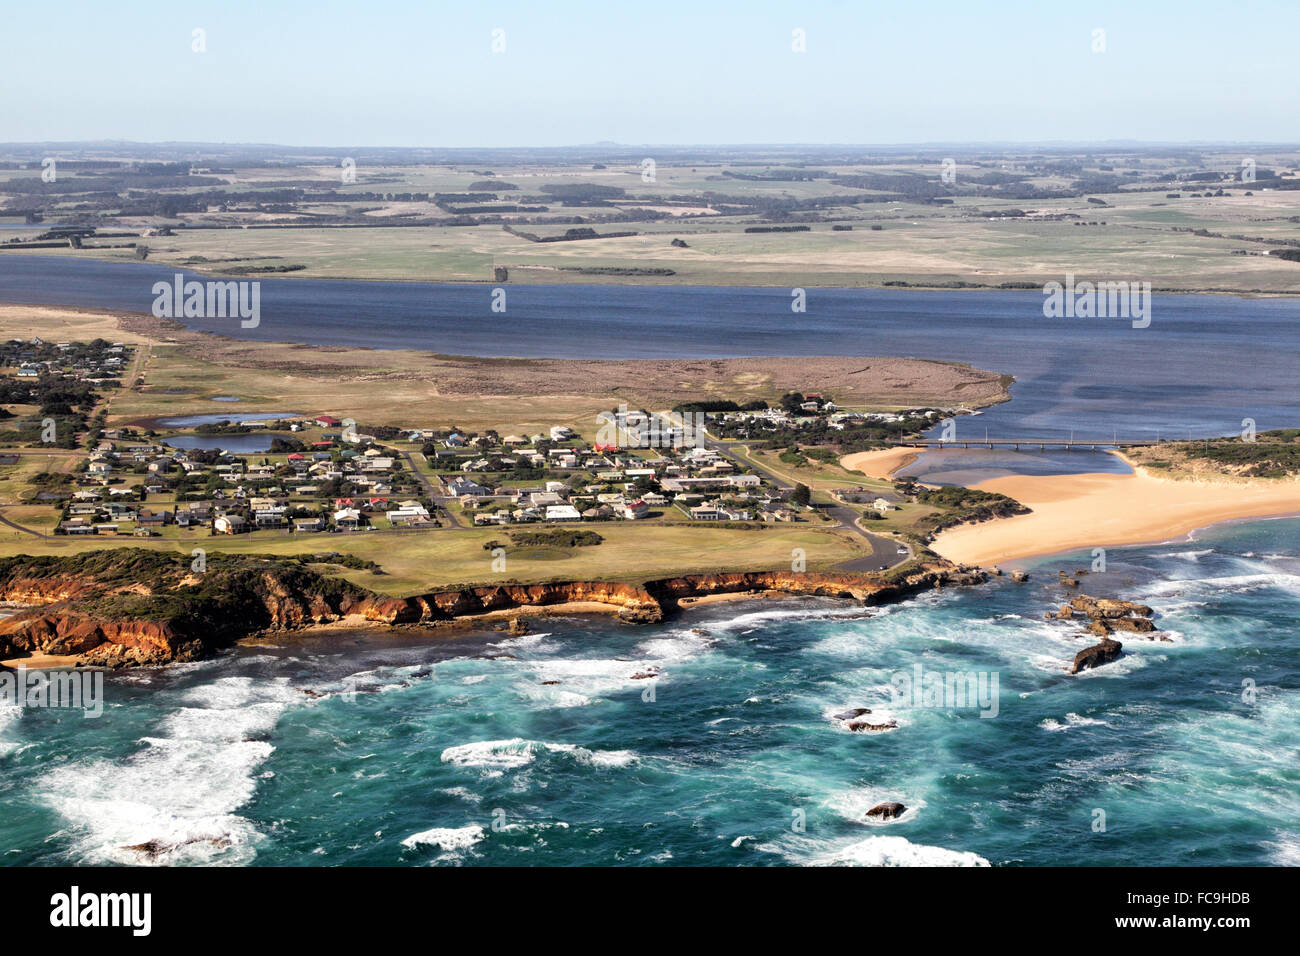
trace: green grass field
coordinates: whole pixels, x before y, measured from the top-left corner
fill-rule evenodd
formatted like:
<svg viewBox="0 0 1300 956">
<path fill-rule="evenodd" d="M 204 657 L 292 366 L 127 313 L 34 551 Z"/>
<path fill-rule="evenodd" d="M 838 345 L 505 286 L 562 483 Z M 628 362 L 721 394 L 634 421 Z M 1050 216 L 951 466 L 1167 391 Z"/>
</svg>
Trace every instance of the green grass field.
<svg viewBox="0 0 1300 956">
<path fill-rule="evenodd" d="M 501 164 L 489 181 L 480 172 L 455 166 L 369 166 L 359 158 L 357 182 L 342 186 L 337 166 L 325 163 L 237 169 L 229 192 L 310 181 L 338 189 L 343 202 L 301 204 L 294 214 L 307 217 L 307 228 L 276 225 L 292 216 L 213 207 L 167 220 L 130 221 L 127 228 L 182 224 L 172 236 L 144 237 L 152 261 L 208 269 L 301 265 L 287 277 L 493 282 L 493 267 L 506 266 L 511 283 L 631 283 L 868 287 L 896 281 L 915 284 L 1041 282 L 1066 274 L 1139 278 L 1158 288 L 1279 292 L 1300 290 L 1300 264 L 1269 257 L 1270 240 L 1294 242 L 1300 190 L 1270 189 L 1267 183 L 1230 183 L 1225 196 L 1193 195 L 1199 187 L 1183 183 L 1175 200 L 1153 181 L 1156 174 L 1197 169 L 1233 172 L 1241 157 L 1207 151 L 1194 162 L 1184 153 L 1100 159 L 1088 153 L 1070 175 L 1038 169 L 1024 185 L 1068 191 L 1075 176 L 1104 176 L 1136 166 L 1142 187 L 1098 194 L 1104 205 L 1088 202 L 1088 195 L 1020 200 L 971 194 L 960 187 L 997 169 L 1040 168 L 1041 158 L 1007 156 L 999 162 L 962 160 L 950 206 L 911 201 L 870 202 L 884 194 L 827 178 L 759 180 L 740 178 L 787 167 L 730 161 L 694 164 L 660 161 L 653 182 L 642 180 L 639 164 Z M 452 213 L 430 201 L 364 198 L 365 192 L 465 194 L 475 181 L 515 184 L 518 190 L 498 190 L 500 204 L 546 204 L 546 215 L 501 214 L 537 235 L 559 235 L 575 221 L 588 223 L 600 233 L 633 231 L 632 237 L 538 244 L 505 232 L 499 224 L 451 225 Z M 799 202 L 835 197 L 839 201 L 819 208 L 810 232 L 746 234 L 762 217 L 719 210 L 727 197 L 736 201 Z M 864 165 L 807 164 L 809 169 L 850 177 L 898 173 L 938 179 L 937 161 L 899 161 Z M 562 204 L 541 190 L 574 183 L 617 187 L 625 194 L 606 205 Z M 39 254 L 133 259 L 133 249 L 68 249 L 39 250 Z M 648 208 L 674 213 L 669 219 L 603 223 L 601 217 Z M 379 224 L 368 229 L 311 227 L 312 215 Z M 1294 153 L 1256 156 L 1260 166 L 1286 171 L 1300 160 Z M 672 269 L 672 276 L 611 276 L 581 269 Z M 1023 208 L 1030 218 L 990 219 L 987 212 Z M 5 179 L 39 175 L 39 169 L 0 173 L 0 195 Z M 0 224 L 0 240 L 32 235 Z M 833 231 L 832 224 L 853 226 L 852 231 Z M 210 228 L 252 224 L 260 228 Z"/>
<path fill-rule="evenodd" d="M 599 579 L 635 582 L 680 574 L 725 571 L 764 570 L 791 566 L 793 549 L 803 549 L 809 570 L 824 570 L 864 554 L 860 537 L 849 532 L 804 525 L 771 525 L 752 530 L 661 522 L 653 520 L 592 525 L 606 541 L 598 546 L 557 549 L 552 547 L 507 549 L 505 572 L 492 570 L 493 555 L 482 546 L 492 540 L 508 542 L 503 528 L 486 528 L 398 533 L 298 534 L 209 535 L 207 531 L 177 532 L 164 538 L 90 537 L 37 539 L 0 527 L 0 556 L 70 554 L 117 546 L 172 550 L 187 554 L 200 547 L 206 551 L 279 555 L 338 551 L 379 563 L 385 574 L 340 568 L 343 577 L 380 592 L 404 596 L 461 584 L 489 584 L 512 580 L 531 582 L 554 580 Z M 17 521 L 19 509 L 6 509 L 5 516 Z"/>
</svg>

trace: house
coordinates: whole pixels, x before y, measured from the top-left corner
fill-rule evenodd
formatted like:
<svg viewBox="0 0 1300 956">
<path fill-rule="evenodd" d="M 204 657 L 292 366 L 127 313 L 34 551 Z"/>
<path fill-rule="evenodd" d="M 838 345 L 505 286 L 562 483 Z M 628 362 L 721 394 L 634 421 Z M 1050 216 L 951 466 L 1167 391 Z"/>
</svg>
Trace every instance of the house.
<svg viewBox="0 0 1300 956">
<path fill-rule="evenodd" d="M 155 512 L 147 510 L 141 510 L 136 518 L 137 526 L 144 527 L 161 527 L 166 524 L 170 515 L 165 512 Z"/>
<path fill-rule="evenodd" d="M 238 515 L 229 514 L 218 517 L 214 523 L 214 528 L 218 533 L 231 534 L 237 534 L 247 532 L 247 520 Z"/>
<path fill-rule="evenodd" d="M 447 483 L 447 489 L 450 496 L 459 497 L 468 494 L 478 497 L 490 495 L 490 490 L 468 479 L 458 478 Z"/>
<path fill-rule="evenodd" d="M 632 520 L 648 517 L 650 508 L 643 498 L 624 504 L 623 513 L 625 518 Z"/>
<path fill-rule="evenodd" d="M 580 520 L 582 516 L 577 509 L 569 505 L 552 505 L 547 507 L 545 516 L 547 521 Z"/>
<path fill-rule="evenodd" d="M 334 512 L 333 519 L 336 526 L 342 530 L 356 530 L 364 523 L 365 519 L 357 509 L 348 507 L 340 509 Z"/>
<path fill-rule="evenodd" d="M 322 415 L 313 420 L 316 425 L 323 428 L 330 428 L 337 427 L 342 424 L 341 420 L 332 416 Z"/>
<path fill-rule="evenodd" d="M 509 446 L 520 446 L 528 444 L 528 439 L 524 437 L 516 435 L 508 435 L 502 439 L 502 444 Z"/>
<path fill-rule="evenodd" d="M 873 509 L 878 513 L 884 515 L 896 507 L 883 497 L 877 497 L 872 504 Z"/>
<path fill-rule="evenodd" d="M 270 529 L 288 527 L 285 508 L 273 508 L 254 512 L 254 522 L 259 529 Z"/>
<path fill-rule="evenodd" d="M 294 528 L 295 532 L 318 532 L 323 531 L 325 526 L 324 519 L 318 516 L 311 518 L 298 518 L 294 520 Z"/>
<path fill-rule="evenodd" d="M 424 524 L 429 520 L 429 515 L 427 510 L 416 502 L 403 502 L 400 507 L 390 510 L 385 514 L 389 521 L 394 527 Z"/>
<path fill-rule="evenodd" d="M 569 427 L 561 425 L 551 427 L 549 431 L 551 440 L 556 441 L 563 441 L 569 438 L 573 433 Z"/>
</svg>

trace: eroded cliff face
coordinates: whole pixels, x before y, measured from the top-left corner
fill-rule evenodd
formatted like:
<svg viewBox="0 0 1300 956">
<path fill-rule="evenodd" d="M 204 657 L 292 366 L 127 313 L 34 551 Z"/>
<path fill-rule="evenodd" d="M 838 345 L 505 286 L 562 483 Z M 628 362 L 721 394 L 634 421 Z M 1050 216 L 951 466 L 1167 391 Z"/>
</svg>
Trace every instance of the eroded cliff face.
<svg viewBox="0 0 1300 956">
<path fill-rule="evenodd" d="M 197 578 L 163 564 L 145 582 L 104 563 L 64 574 L 46 563 L 29 573 L 12 563 L 0 570 L 0 600 L 33 605 L 0 622 L 0 658 L 19 658 L 37 654 L 75 656 L 80 664 L 111 667 L 147 665 L 198 659 L 247 635 L 343 622 L 384 626 L 431 625 L 500 610 L 579 603 L 606 605 L 627 621 L 650 624 L 673 612 L 683 599 L 730 593 L 769 592 L 831 596 L 873 605 L 933 587 L 974 584 L 984 580 L 983 573 L 938 561 L 892 581 L 879 574 L 764 572 L 699 574 L 648 581 L 641 585 L 600 580 L 467 587 L 402 598 L 384 596 L 298 565 L 242 559 L 235 569 Z M 150 562 L 178 560 L 151 556 Z"/>
</svg>

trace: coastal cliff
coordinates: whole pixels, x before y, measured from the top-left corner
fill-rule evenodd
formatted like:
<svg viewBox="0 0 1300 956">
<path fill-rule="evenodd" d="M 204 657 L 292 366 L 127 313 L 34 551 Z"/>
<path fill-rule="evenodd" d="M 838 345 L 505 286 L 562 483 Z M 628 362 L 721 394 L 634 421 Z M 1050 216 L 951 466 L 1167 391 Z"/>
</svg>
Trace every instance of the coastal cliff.
<svg viewBox="0 0 1300 956">
<path fill-rule="evenodd" d="M 984 573 L 940 561 L 909 566 L 890 575 L 769 571 L 685 575 L 636 584 L 602 581 L 580 581 L 472 586 L 400 598 L 378 594 L 297 561 L 211 554 L 203 574 L 192 572 L 186 557 L 138 549 L 117 549 L 57 558 L 12 558 L 0 560 L 0 601 L 23 607 L 0 622 L 0 660 L 40 655 L 73 657 L 80 665 L 118 667 L 150 665 L 199 659 L 248 635 L 339 623 L 360 626 L 434 625 L 502 610 L 581 603 L 606 605 L 625 621 L 651 624 L 674 612 L 684 600 L 723 594 L 777 593 L 831 596 L 874 605 L 936 587 L 983 582 Z"/>
</svg>

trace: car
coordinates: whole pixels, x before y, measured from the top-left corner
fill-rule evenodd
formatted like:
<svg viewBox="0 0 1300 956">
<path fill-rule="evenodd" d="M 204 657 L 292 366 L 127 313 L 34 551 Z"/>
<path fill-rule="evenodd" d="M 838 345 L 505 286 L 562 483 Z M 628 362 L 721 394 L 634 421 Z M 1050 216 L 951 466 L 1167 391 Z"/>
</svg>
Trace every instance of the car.
<svg viewBox="0 0 1300 956">
<path fill-rule="evenodd" d="M 908 549 L 904 547 L 897 548 L 897 553 L 901 555 L 910 553 Z"/>
</svg>

